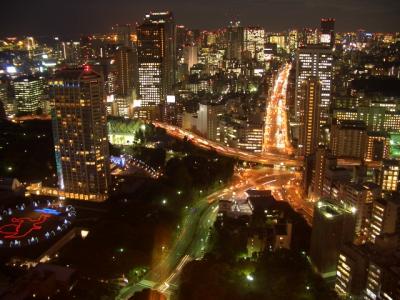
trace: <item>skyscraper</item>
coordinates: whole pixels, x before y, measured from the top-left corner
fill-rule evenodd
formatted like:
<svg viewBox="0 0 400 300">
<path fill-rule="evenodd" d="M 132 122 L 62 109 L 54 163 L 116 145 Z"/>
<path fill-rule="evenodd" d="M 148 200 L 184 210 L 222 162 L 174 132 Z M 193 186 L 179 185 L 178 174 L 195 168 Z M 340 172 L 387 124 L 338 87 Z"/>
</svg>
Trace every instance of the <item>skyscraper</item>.
<svg viewBox="0 0 400 300">
<path fill-rule="evenodd" d="M 336 156 L 341 158 L 362 159 L 364 156 L 364 147 L 366 140 L 367 133 L 365 123 L 362 121 L 338 121 L 334 120 L 331 131 L 331 146 L 332 154 Z"/>
<path fill-rule="evenodd" d="M 54 100 L 54 108 L 52 112 L 56 162 L 60 190 L 64 190 L 67 197 L 83 200 L 102 201 L 106 199 L 110 183 L 109 170 L 109 155 L 107 133 L 106 109 L 104 95 L 102 77 L 87 67 L 83 68 L 65 69 L 58 72 L 50 83 L 52 96 Z"/>
<path fill-rule="evenodd" d="M 122 46 L 130 47 L 132 43 L 131 40 L 131 38 L 132 28 L 130 24 L 117 24 L 112 27 L 113 32 L 116 36 L 116 40 L 119 45 L 124 45 Z"/>
<path fill-rule="evenodd" d="M 124 96 L 130 94 L 133 88 L 134 84 L 134 56 L 133 49 L 125 46 L 121 46 L 116 50 L 115 57 L 116 71 L 117 75 L 116 82 L 117 86 L 115 91 L 117 95 Z"/>
<path fill-rule="evenodd" d="M 321 85 L 317 77 L 310 77 L 304 81 L 302 85 L 302 97 L 305 101 L 302 102 L 303 106 L 301 120 L 300 138 L 299 141 L 300 142 L 299 147 L 301 151 L 301 155 L 308 156 L 315 152 L 318 145 L 319 139 L 319 123 L 320 116 L 319 111 L 319 107 L 321 92 Z"/>
<path fill-rule="evenodd" d="M 310 257 L 313 265 L 321 275 L 324 278 L 334 277 L 336 273 L 337 260 L 340 248 L 344 244 L 352 241 L 354 237 L 354 216 L 352 212 L 341 206 L 333 204 L 330 200 L 320 200 L 316 205 L 314 210 L 312 234 L 311 238 Z"/>
<path fill-rule="evenodd" d="M 335 43 L 335 33 L 334 29 L 335 25 L 335 19 L 331 18 L 322 18 L 321 21 L 321 31 L 320 42 L 324 45 L 328 46 L 332 49 L 334 47 Z"/>
<path fill-rule="evenodd" d="M 265 59 L 264 53 L 265 43 L 265 31 L 263 28 L 259 27 L 246 27 L 244 30 L 244 51 L 250 53 L 251 58 L 256 60 L 262 63 Z"/>
<path fill-rule="evenodd" d="M 15 95 L 16 107 L 17 114 L 24 114 L 35 113 L 40 107 L 43 94 L 43 82 L 41 78 L 30 76 L 20 77 L 14 81 L 14 91 Z"/>
<path fill-rule="evenodd" d="M 388 197 L 385 199 L 377 199 L 373 202 L 371 222 L 371 228 L 370 233 L 368 237 L 370 242 L 375 243 L 377 238 L 382 235 L 391 235 L 396 233 L 398 234 L 400 230 L 400 199 L 393 197 Z"/>
<path fill-rule="evenodd" d="M 296 79 L 295 102 L 295 120 L 299 121 L 302 114 L 302 103 L 304 100 L 301 91 L 302 85 L 305 80 L 310 77 L 317 77 L 321 83 L 320 108 L 320 126 L 326 123 L 329 115 L 328 112 L 329 106 L 331 102 L 332 82 L 332 52 L 329 48 L 317 45 L 310 45 L 298 49 L 296 57 Z"/>
<path fill-rule="evenodd" d="M 243 48 L 244 36 L 244 29 L 241 25 L 239 20 L 235 22 L 231 21 L 226 31 L 226 39 L 228 44 L 227 51 L 227 56 L 226 54 L 227 59 L 231 60 L 235 59 L 236 60 L 241 61 Z"/>
<path fill-rule="evenodd" d="M 138 42 L 138 58 L 139 80 L 138 94 L 141 98 L 141 107 L 155 108 L 159 104 L 166 101 L 167 94 L 171 92 L 175 83 L 176 69 L 176 32 L 174 19 L 171 12 L 153 12 L 146 15 L 142 24 L 137 28 Z"/>
</svg>

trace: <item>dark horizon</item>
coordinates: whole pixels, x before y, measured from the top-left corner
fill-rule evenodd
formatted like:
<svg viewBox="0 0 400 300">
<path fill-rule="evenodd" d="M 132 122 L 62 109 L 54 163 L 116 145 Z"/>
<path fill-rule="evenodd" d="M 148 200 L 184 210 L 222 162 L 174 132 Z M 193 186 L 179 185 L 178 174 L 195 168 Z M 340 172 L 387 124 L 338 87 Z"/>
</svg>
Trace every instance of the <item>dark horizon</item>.
<svg viewBox="0 0 400 300">
<path fill-rule="evenodd" d="M 319 27 L 321 17 L 332 17 L 336 19 L 336 31 L 355 31 L 361 28 L 371 32 L 393 32 L 400 31 L 398 20 L 400 13 L 400 1 L 394 0 L 337 0 L 330 3 L 323 3 L 319 0 L 249 0 L 245 1 L 231 0 L 212 1 L 208 0 L 192 2 L 177 0 L 172 0 L 167 6 L 163 0 L 155 0 L 150 2 L 142 1 L 137 3 L 127 0 L 88 0 L 82 1 L 78 0 L 62 1 L 39 0 L 27 2 L 20 0 L 6 2 L 2 4 L 3 15 L 0 21 L 0 37 L 29 35 L 38 36 L 76 36 L 94 33 L 102 33 L 109 32 L 113 24 L 122 23 L 129 23 L 133 24 L 142 20 L 145 13 L 149 11 L 166 10 L 172 11 L 175 16 L 176 24 L 181 24 L 193 29 L 215 29 L 225 27 L 230 20 L 237 19 L 241 21 L 243 25 L 261 25 L 268 31 L 281 31 L 291 28 Z"/>
</svg>

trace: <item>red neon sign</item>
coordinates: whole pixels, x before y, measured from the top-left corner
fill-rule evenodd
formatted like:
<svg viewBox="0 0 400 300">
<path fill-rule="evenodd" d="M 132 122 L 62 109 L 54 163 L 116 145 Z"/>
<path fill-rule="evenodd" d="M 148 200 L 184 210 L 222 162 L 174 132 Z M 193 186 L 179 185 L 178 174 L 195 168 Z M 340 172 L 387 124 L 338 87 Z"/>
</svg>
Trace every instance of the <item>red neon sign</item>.
<svg viewBox="0 0 400 300">
<path fill-rule="evenodd" d="M 26 237 L 32 232 L 38 230 L 42 228 L 40 225 L 47 221 L 50 215 L 42 214 L 37 219 L 27 218 L 17 218 L 13 217 L 11 220 L 11 223 L 4 225 L 0 227 L 0 234 L 4 235 L 4 239 L 18 239 Z"/>
</svg>

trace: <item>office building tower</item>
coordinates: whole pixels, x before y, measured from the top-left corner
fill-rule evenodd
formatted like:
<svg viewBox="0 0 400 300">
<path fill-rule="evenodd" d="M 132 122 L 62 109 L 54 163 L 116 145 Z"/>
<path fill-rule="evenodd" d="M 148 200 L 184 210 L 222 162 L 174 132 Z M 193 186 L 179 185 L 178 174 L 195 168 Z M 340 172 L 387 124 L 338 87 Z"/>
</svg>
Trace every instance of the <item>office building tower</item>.
<svg viewBox="0 0 400 300">
<path fill-rule="evenodd" d="M 176 34 L 174 18 L 171 12 L 154 12 L 146 15 L 144 21 L 137 29 L 139 85 L 138 89 L 138 93 L 141 99 L 141 106 L 144 107 L 154 108 L 159 104 L 166 101 L 166 96 L 172 92 L 175 83 L 176 69 Z"/>
<path fill-rule="evenodd" d="M 369 242 L 375 243 L 378 237 L 386 235 L 398 234 L 400 231 L 400 199 L 398 193 L 396 195 L 378 199 L 374 200 L 372 209 L 372 213 L 369 237 Z"/>
<path fill-rule="evenodd" d="M 366 140 L 364 148 L 364 157 L 365 161 L 381 161 L 384 159 L 388 158 L 389 154 L 389 138 L 388 134 L 381 132 L 368 131 L 367 133 Z"/>
<path fill-rule="evenodd" d="M 371 182 L 361 184 L 357 183 L 346 182 L 340 185 L 340 190 L 339 199 L 343 201 L 348 208 L 354 212 L 355 216 L 355 234 L 360 235 L 367 236 L 371 219 L 372 205 L 374 200 L 380 198 L 380 193 L 381 191 L 379 185 Z"/>
<path fill-rule="evenodd" d="M 356 159 L 363 159 L 364 155 L 364 147 L 366 139 L 367 133 L 365 123 L 362 121 L 334 121 L 331 130 L 331 146 L 332 154 L 337 157 L 341 158 Z"/>
<path fill-rule="evenodd" d="M 357 119 L 360 120 L 364 121 L 368 129 L 368 130 L 375 131 L 381 131 L 383 128 L 384 120 L 386 109 L 387 108 L 381 107 L 371 107 L 367 106 L 369 107 L 358 107 L 357 110 Z"/>
<path fill-rule="evenodd" d="M 86 66 L 85 68 L 65 69 L 58 72 L 50 83 L 52 96 L 54 100 L 54 107 L 52 112 L 56 162 L 59 184 L 59 188 L 64 191 L 67 198 L 72 198 L 81 200 L 102 201 L 106 199 L 110 184 L 109 159 L 105 97 L 102 77 Z"/>
<path fill-rule="evenodd" d="M 193 66 L 194 65 L 198 63 L 198 46 L 196 45 L 186 45 L 183 50 L 184 63 L 187 64 L 188 71 L 190 71 L 190 70 Z"/>
<path fill-rule="evenodd" d="M 239 20 L 235 22 L 231 21 L 229 25 L 226 30 L 227 49 L 226 58 L 229 60 L 236 60 L 241 61 L 243 48 L 244 36 L 244 29 L 241 25 Z"/>
<path fill-rule="evenodd" d="M 115 54 L 116 76 L 116 87 L 115 91 L 116 95 L 121 96 L 127 96 L 132 94 L 132 90 L 134 86 L 134 58 L 135 58 L 134 54 L 133 49 L 129 47 L 121 46 L 116 50 Z"/>
<path fill-rule="evenodd" d="M 319 107 L 321 92 L 321 85 L 317 77 L 309 77 L 303 82 L 301 91 L 302 97 L 305 101 L 302 102 L 303 106 L 301 118 L 300 133 L 299 144 L 300 154 L 306 156 L 310 155 L 315 152 L 319 142 L 320 130 L 319 123 L 320 116 L 319 111 Z"/>
<path fill-rule="evenodd" d="M 112 30 L 116 38 L 117 45 L 118 44 L 127 47 L 131 47 L 132 45 L 131 36 L 132 32 L 132 28 L 131 24 L 117 24 L 112 27 Z"/>
<path fill-rule="evenodd" d="M 332 49 L 334 48 L 335 42 L 335 19 L 331 18 L 322 18 L 321 21 L 321 29 L 320 27 L 321 33 L 320 40 L 321 44 L 328 46 Z"/>
<path fill-rule="evenodd" d="M 366 281 L 368 262 L 368 257 L 363 249 L 355 245 L 351 244 L 345 244 L 340 250 L 338 257 L 337 269 L 336 276 L 335 285 L 335 289 L 338 294 L 344 298 L 353 296 L 357 299 L 356 297 L 362 295 L 365 287 Z"/>
<path fill-rule="evenodd" d="M 218 119 L 222 114 L 224 107 L 223 105 L 205 104 L 200 103 L 198 112 L 197 113 L 197 130 L 204 136 L 208 139 L 215 141 L 217 140 Z"/>
<path fill-rule="evenodd" d="M 256 60 L 259 62 L 264 62 L 265 60 L 264 50 L 265 46 L 265 31 L 262 27 L 248 27 L 244 28 L 244 46 L 243 50 L 244 52 L 249 53 L 249 57 L 252 59 Z"/>
<path fill-rule="evenodd" d="M 320 110 L 320 126 L 327 122 L 329 115 L 328 110 L 331 102 L 332 84 L 332 52 L 329 48 L 316 45 L 310 45 L 298 49 L 296 55 L 296 79 L 295 102 L 295 114 L 294 119 L 299 121 L 302 115 L 303 101 L 301 90 L 303 82 L 310 77 L 317 77 L 321 83 Z"/>
<path fill-rule="evenodd" d="M 2 107 L 2 111 L 4 110 L 5 115 L 12 115 L 14 112 L 14 108 L 12 105 L 12 109 L 10 114 L 9 108 L 10 110 L 9 104 L 8 89 L 8 85 L 6 82 L 2 82 L 0 79 L 0 100 Z"/>
<path fill-rule="evenodd" d="M 64 60 L 65 63 L 72 65 L 78 65 L 80 61 L 81 56 L 80 49 L 80 43 L 78 42 L 68 41 L 70 42 L 62 42 L 62 56 Z"/>
<path fill-rule="evenodd" d="M 41 106 L 41 102 L 43 95 L 43 79 L 31 76 L 26 76 L 18 78 L 14 81 L 14 91 L 16 107 L 16 114 L 30 114 L 38 112 Z"/>
<path fill-rule="evenodd" d="M 310 257 L 313 265 L 320 275 L 324 278 L 334 277 L 336 273 L 337 260 L 340 248 L 346 243 L 352 242 L 354 237 L 354 214 L 349 210 L 339 205 L 334 204 L 329 200 L 321 200 L 315 205 L 313 219 L 313 225 L 311 238 Z"/>
<path fill-rule="evenodd" d="M 95 58 L 95 52 L 93 42 L 94 42 L 93 37 L 89 36 L 82 36 L 80 40 L 80 60 L 81 64 L 86 64 L 88 63 Z"/>
<path fill-rule="evenodd" d="M 290 30 L 288 36 L 288 45 L 290 52 L 295 52 L 293 51 L 297 50 L 299 44 L 298 41 L 298 31 L 294 29 L 295 30 Z"/>
<path fill-rule="evenodd" d="M 341 250 L 338 259 L 337 275 L 335 285 L 335 289 L 338 293 L 341 299 L 385 300 L 391 300 L 400 299 L 400 290 L 398 286 L 400 279 L 400 268 L 398 256 L 396 252 L 396 247 L 382 247 L 382 245 L 373 244 L 363 245 L 355 245 L 347 244 Z"/>
<path fill-rule="evenodd" d="M 380 171 L 380 184 L 383 192 L 392 192 L 397 191 L 399 190 L 400 178 L 400 161 L 395 159 L 385 159 L 387 160 L 383 160 L 382 165 Z"/>
<path fill-rule="evenodd" d="M 328 156 L 328 150 L 323 146 L 319 146 L 316 151 L 315 156 L 315 160 L 312 177 L 312 192 L 315 197 L 318 198 L 322 196 L 324 183 L 324 179 L 326 167 L 326 160 Z"/>
<path fill-rule="evenodd" d="M 272 33 L 274 34 L 270 34 L 267 39 L 269 43 L 274 44 L 277 46 L 277 49 L 279 52 L 286 51 L 288 47 L 287 46 L 287 40 L 285 35 L 281 33 Z"/>
</svg>

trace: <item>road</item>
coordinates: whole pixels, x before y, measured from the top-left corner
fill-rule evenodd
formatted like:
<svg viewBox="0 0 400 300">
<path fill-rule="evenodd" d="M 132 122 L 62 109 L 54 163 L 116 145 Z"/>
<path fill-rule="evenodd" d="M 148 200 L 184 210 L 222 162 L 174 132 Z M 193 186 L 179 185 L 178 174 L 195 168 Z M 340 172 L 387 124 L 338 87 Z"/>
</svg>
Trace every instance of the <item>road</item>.
<svg viewBox="0 0 400 300">
<path fill-rule="evenodd" d="M 253 153 L 237 149 L 222 145 L 220 143 L 208 140 L 192 132 L 183 129 L 179 127 L 160 122 L 154 121 L 152 123 L 157 127 L 165 129 L 167 134 L 181 140 L 186 139 L 196 146 L 203 149 L 216 151 L 220 155 L 237 158 L 244 161 L 254 162 L 269 165 L 282 165 L 290 167 L 301 167 L 304 163 L 291 155 L 285 154 L 264 152 L 260 154 Z"/>
<path fill-rule="evenodd" d="M 287 106 L 286 95 L 289 73 L 291 68 L 291 64 L 286 64 L 279 73 L 275 81 L 271 95 L 267 98 L 265 120 L 264 140 L 263 149 L 263 153 L 274 153 L 278 155 L 286 155 L 290 157 L 294 152 L 289 139 L 288 128 Z"/>
</svg>

